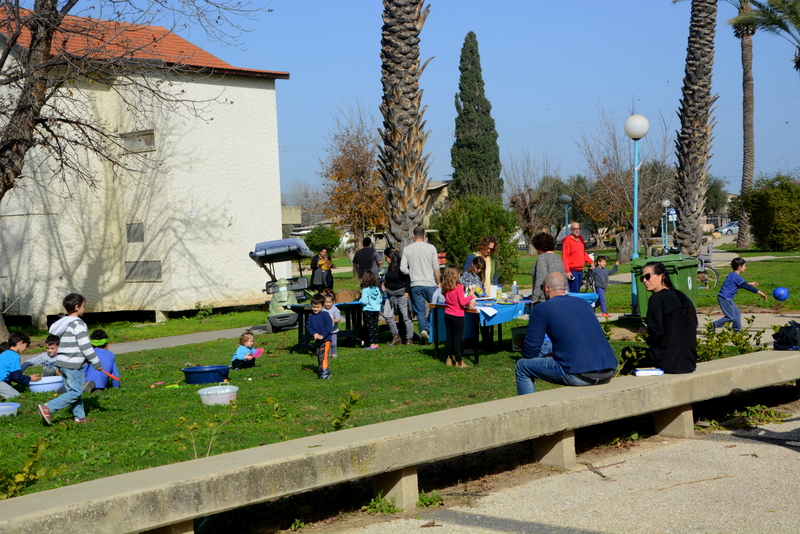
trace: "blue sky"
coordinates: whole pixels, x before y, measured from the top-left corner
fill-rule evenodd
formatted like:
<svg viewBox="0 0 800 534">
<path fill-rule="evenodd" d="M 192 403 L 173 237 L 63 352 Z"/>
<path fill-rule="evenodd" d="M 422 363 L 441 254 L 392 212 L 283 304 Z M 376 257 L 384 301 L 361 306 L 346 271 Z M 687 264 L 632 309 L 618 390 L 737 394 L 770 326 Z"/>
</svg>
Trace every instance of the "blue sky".
<svg viewBox="0 0 800 534">
<path fill-rule="evenodd" d="M 632 110 L 647 116 L 652 130 L 662 115 L 674 131 L 679 127 L 677 116 L 687 43 L 690 1 L 672 5 L 671 0 L 580 0 L 567 3 L 532 0 L 434 0 L 421 36 L 421 59 L 433 58 L 421 79 L 432 163 L 429 179 L 449 179 L 460 52 L 466 33 L 473 30 L 478 37 L 486 94 L 491 102 L 503 160 L 527 150 L 536 157 L 546 156 L 567 176 L 588 170 L 575 144 L 583 132 L 594 128 L 601 106 L 617 120 L 620 130 Z M 201 40 L 197 34 L 184 36 L 236 67 L 289 71 L 292 79 L 277 81 L 281 178 L 284 191 L 295 181 L 321 182 L 319 167 L 336 110 L 359 103 L 379 120 L 381 0 L 272 0 L 269 5 L 273 12 L 260 14 L 240 48 L 224 47 Z M 800 76 L 791 66 L 795 47 L 780 37 L 757 33 L 754 39 L 754 67 L 756 102 L 756 174 L 800 169 Z M 726 21 L 735 15 L 734 7 L 720 0 L 712 91 L 718 95 L 710 173 L 728 180 L 730 192 L 738 192 L 741 178 L 741 69 L 739 45 Z"/>
</svg>

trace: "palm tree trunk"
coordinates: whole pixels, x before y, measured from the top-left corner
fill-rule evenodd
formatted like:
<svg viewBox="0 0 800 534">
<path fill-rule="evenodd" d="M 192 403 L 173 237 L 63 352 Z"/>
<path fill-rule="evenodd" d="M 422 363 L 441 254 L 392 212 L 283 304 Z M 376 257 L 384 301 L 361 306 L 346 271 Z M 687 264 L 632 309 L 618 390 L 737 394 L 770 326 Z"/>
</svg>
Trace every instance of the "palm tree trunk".
<svg viewBox="0 0 800 534">
<path fill-rule="evenodd" d="M 752 68 L 753 58 L 752 37 L 755 32 L 755 27 L 745 27 L 740 30 L 741 36 L 741 55 L 743 78 L 743 168 L 741 187 L 741 195 L 743 196 L 751 190 L 753 183 L 755 150 L 754 145 L 754 84 Z M 739 229 L 736 244 L 738 249 L 745 249 L 749 247 L 751 238 L 749 226 L 749 217 L 743 209 L 739 217 Z"/>
<path fill-rule="evenodd" d="M 678 237 L 686 254 L 699 255 L 702 240 L 702 222 L 708 178 L 708 169 L 714 121 L 711 117 L 711 109 L 716 97 L 711 95 L 711 87 L 717 7 L 717 0 L 692 0 L 691 14 L 684 81 L 679 112 L 681 127 L 676 140 L 677 170 L 677 185 Z"/>
<path fill-rule="evenodd" d="M 427 64 L 420 66 L 419 53 L 419 34 L 429 12 L 429 5 L 423 9 L 424 0 L 383 0 L 384 7 L 381 51 L 383 96 L 380 108 L 383 118 L 383 128 L 380 132 L 383 143 L 379 150 L 379 170 L 383 184 L 383 192 L 388 205 L 388 218 L 387 240 L 391 246 L 401 249 L 411 241 L 413 228 L 422 224 L 425 214 L 427 185 L 428 155 L 423 154 L 427 135 L 424 131 L 423 110 L 421 106 L 422 92 L 419 87 L 419 78 Z"/>
</svg>

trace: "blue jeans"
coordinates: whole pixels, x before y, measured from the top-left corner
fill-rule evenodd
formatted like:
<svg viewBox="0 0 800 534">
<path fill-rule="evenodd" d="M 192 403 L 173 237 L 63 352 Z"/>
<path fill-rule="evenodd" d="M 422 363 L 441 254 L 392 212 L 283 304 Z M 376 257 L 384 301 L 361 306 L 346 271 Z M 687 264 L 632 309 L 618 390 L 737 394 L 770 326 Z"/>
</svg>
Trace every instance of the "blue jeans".
<svg viewBox="0 0 800 534">
<path fill-rule="evenodd" d="M 594 385 L 594 382 L 589 382 L 565 372 L 559 363 L 553 358 L 549 356 L 529 358 L 523 358 L 517 361 L 515 370 L 518 395 L 530 394 L 535 392 L 534 379 L 537 378 L 552 383 L 570 386 L 585 386 Z"/>
<path fill-rule="evenodd" d="M 582 271 L 569 271 L 573 276 L 573 280 L 568 281 L 568 289 L 570 293 L 576 293 L 580 292 L 580 290 L 582 283 Z"/>
<path fill-rule="evenodd" d="M 713 324 L 715 328 L 721 327 L 728 322 L 732 322 L 733 330 L 737 332 L 741 330 L 742 325 L 741 320 L 741 313 L 738 307 L 734 303 L 733 301 L 729 301 L 718 296 L 718 302 L 724 315 L 724 317 L 714 322 Z"/>
<path fill-rule="evenodd" d="M 420 334 L 424 331 L 429 332 L 427 316 L 428 309 L 426 304 L 431 302 L 437 286 L 411 286 L 411 292 L 412 306 L 418 322 L 418 329 Z"/>
<path fill-rule="evenodd" d="M 605 289 L 607 288 L 601 287 L 596 287 L 595 290 L 598 295 L 598 300 L 600 305 L 601 311 L 603 314 L 607 313 L 606 303 L 605 298 Z"/>
<path fill-rule="evenodd" d="M 84 369 L 75 369 L 59 368 L 67 391 L 63 394 L 47 403 L 47 405 L 52 413 L 68 406 L 72 406 L 72 414 L 74 418 L 83 419 L 85 414 L 81 397 L 83 390 L 85 374 Z"/>
</svg>

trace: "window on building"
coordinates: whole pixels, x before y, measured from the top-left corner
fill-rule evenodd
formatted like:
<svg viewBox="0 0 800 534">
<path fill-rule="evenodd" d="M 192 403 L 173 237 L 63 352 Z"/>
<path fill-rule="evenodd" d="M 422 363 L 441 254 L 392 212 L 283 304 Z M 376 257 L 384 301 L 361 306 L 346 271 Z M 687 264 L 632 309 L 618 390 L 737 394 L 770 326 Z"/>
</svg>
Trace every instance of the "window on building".
<svg viewBox="0 0 800 534">
<path fill-rule="evenodd" d="M 146 131 L 142 131 L 134 132 L 122 135 L 122 144 L 126 151 L 133 152 L 155 150 L 155 142 L 154 133 L 151 129 Z"/>
<path fill-rule="evenodd" d="M 161 269 L 161 261 L 136 261 L 134 262 L 125 262 L 125 266 L 126 272 L 125 281 L 160 281 L 162 276 Z"/>
<path fill-rule="evenodd" d="M 144 243 L 144 228 L 143 223 L 133 223 L 126 225 L 127 241 L 129 243 Z"/>
</svg>

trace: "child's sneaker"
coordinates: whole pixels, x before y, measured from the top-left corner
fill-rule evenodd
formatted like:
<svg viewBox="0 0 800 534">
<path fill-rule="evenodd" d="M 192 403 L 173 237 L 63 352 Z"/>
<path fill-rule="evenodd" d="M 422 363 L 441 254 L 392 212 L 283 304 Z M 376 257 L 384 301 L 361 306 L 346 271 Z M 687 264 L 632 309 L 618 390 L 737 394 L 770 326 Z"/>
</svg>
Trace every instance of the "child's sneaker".
<svg viewBox="0 0 800 534">
<path fill-rule="evenodd" d="M 605 317 L 611 317 L 611 314 L 607 313 L 603 313 L 602 316 Z"/>
<path fill-rule="evenodd" d="M 332 375 L 332 372 L 329 370 L 331 369 L 322 370 L 319 376 L 320 379 L 330 379 Z"/>
<path fill-rule="evenodd" d="M 85 382 L 83 388 L 83 393 L 91 393 L 93 390 L 95 386 L 95 382 L 90 380 L 90 381 Z"/>
<path fill-rule="evenodd" d="M 39 404 L 37 407 L 38 411 L 44 422 L 47 426 L 51 426 L 52 424 L 50 411 L 46 404 Z"/>
<path fill-rule="evenodd" d="M 84 417 L 85 418 L 77 418 L 78 417 L 74 418 L 74 420 L 75 423 L 84 423 L 89 422 L 89 419 Z"/>
<path fill-rule="evenodd" d="M 332 354 L 331 357 L 333 359 L 337 359 L 338 357 L 338 355 L 336 354 Z"/>
</svg>

